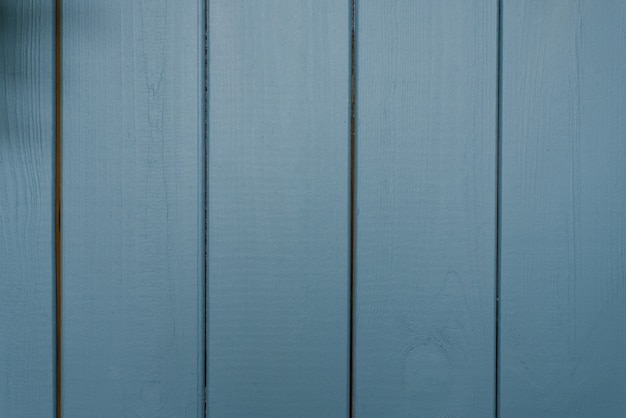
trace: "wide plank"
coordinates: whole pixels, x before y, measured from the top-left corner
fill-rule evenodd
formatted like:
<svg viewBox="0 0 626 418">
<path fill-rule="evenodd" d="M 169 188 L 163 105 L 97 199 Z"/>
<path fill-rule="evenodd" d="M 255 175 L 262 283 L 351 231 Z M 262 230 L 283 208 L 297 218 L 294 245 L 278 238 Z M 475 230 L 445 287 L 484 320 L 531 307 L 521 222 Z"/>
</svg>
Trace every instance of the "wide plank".
<svg viewBox="0 0 626 418">
<path fill-rule="evenodd" d="M 349 245 L 349 215 L 350 5 L 348 1 L 320 0 L 275 1 L 213 0 L 209 2 L 208 237 L 208 360 L 207 365 L 208 417 L 345 417 L 348 411 Z"/>
<path fill-rule="evenodd" d="M 47 1 L 3 0 L 0 5 L 0 417 L 46 418 L 54 416 L 54 282 L 55 278 L 54 243 L 54 3 Z"/>
<path fill-rule="evenodd" d="M 62 403 L 63 417 L 202 417 L 203 348 L 201 331 L 202 299 L 201 239 L 203 231 L 201 183 L 202 98 L 203 32 L 201 2 L 194 0 L 128 0 L 107 1 L 63 0 L 63 13 L 62 226 L 63 309 L 62 346 Z"/>
<path fill-rule="evenodd" d="M 500 402 L 501 418 L 528 417 L 623 417 L 626 409 L 626 229 L 626 3 L 621 0 L 520 1 L 503 1 L 502 168 Z"/>
<path fill-rule="evenodd" d="M 357 173 L 354 404 L 355 417 L 489 417 L 494 415 L 496 176 L 497 1 L 471 0 L 385 1 L 359 0 L 357 4 L 357 109 L 356 113 Z"/>
</svg>

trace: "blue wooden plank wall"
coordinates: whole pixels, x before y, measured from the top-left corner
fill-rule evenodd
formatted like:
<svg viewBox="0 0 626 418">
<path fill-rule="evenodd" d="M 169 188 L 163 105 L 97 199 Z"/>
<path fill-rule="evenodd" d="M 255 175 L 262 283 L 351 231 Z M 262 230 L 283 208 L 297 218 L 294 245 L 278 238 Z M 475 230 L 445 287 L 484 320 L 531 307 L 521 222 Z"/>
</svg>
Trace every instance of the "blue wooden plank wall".
<svg viewBox="0 0 626 418">
<path fill-rule="evenodd" d="M 62 417 L 198 417 L 202 410 L 203 354 L 199 298 L 203 276 L 199 261 L 203 256 L 198 237 L 203 235 L 200 186 L 202 81 L 200 77 L 203 35 L 201 6 L 197 0 L 169 1 L 137 0 L 101 1 L 63 0 L 63 11 L 62 230 L 63 303 L 62 308 Z"/>
<path fill-rule="evenodd" d="M 0 4 L 0 417 L 50 417 L 54 406 L 54 194 L 54 6 L 46 1 L 2 0 Z"/>
<path fill-rule="evenodd" d="M 626 413 L 626 224 L 626 3 L 621 0 L 537 1 L 504 1 L 503 10 L 502 103 L 501 348 L 500 355 L 501 417 L 623 417 Z"/>
<path fill-rule="evenodd" d="M 623 418 L 626 410 L 626 109 L 626 3 L 621 0 L 253 0 L 62 0 L 62 85 L 55 85 L 54 0 L 0 0 L 0 417 L 53 418 L 59 398 L 63 417 L 586 417 Z M 55 113 L 61 111 L 62 288 L 61 375 L 55 373 Z M 55 88 L 62 88 L 61 108 L 54 108 Z"/>
<path fill-rule="evenodd" d="M 348 412 L 349 350 L 349 228 L 350 5 L 348 1 L 324 0 L 209 1 L 208 188 L 208 246 L 207 363 L 208 417 L 341 417 Z"/>
<path fill-rule="evenodd" d="M 454 0 L 418 2 L 410 0 L 379 1 L 360 0 L 357 11 L 357 200 L 355 326 L 355 417 L 491 417 L 494 411 L 495 243 L 496 176 L 497 1 Z"/>
</svg>

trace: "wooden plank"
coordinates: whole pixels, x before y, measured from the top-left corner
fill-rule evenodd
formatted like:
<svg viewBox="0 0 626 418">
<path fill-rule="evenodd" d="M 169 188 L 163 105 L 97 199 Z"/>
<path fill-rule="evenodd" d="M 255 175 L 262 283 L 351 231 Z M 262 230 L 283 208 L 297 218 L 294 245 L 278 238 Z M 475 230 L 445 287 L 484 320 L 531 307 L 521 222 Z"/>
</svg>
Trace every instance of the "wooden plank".
<svg viewBox="0 0 626 418">
<path fill-rule="evenodd" d="M 203 30 L 198 17 L 202 15 L 198 0 L 167 0 L 101 1 L 63 0 L 63 316 L 63 414 L 68 417 L 198 417 L 202 412 L 201 362 L 202 336 L 198 331 L 200 307 L 198 297 L 202 275 L 198 258 L 202 256 L 198 244 L 204 223 L 199 212 L 201 169 L 198 156 L 201 139 L 201 49 Z"/>
<path fill-rule="evenodd" d="M 626 407 L 626 249 L 626 4 L 620 0 L 594 1 L 590 0 L 547 2 L 537 0 L 503 2 L 502 168 L 501 380 L 501 417 L 623 417 Z"/>
<path fill-rule="evenodd" d="M 350 6 L 348 1 L 322 0 L 273 1 L 217 0 L 209 2 L 209 51 L 208 318 L 208 416 L 223 417 L 293 417 L 346 416 L 348 410 L 349 260 L 348 246 L 349 146 Z"/>
<path fill-rule="evenodd" d="M 494 414 L 495 237 L 496 179 L 497 1 L 474 0 L 389 1 L 359 0 L 357 18 L 357 194 L 355 352 L 355 414 L 359 417 L 448 417 L 459 416 L 488 417 Z"/>
<path fill-rule="evenodd" d="M 0 6 L 0 417 L 52 417 L 54 412 L 54 194 L 54 5 L 48 1 L 4 0 Z"/>
</svg>

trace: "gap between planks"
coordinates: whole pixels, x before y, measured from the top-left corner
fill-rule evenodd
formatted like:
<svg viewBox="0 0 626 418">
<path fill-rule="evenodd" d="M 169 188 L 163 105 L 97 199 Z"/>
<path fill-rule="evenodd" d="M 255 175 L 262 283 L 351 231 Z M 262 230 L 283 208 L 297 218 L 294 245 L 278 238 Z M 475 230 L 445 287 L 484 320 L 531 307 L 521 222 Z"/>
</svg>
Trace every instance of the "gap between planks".
<svg viewBox="0 0 626 418">
<path fill-rule="evenodd" d="M 351 29 L 350 52 L 350 168 L 350 237 L 349 241 L 350 249 L 349 254 L 350 308 L 349 367 L 349 418 L 354 417 L 354 366 L 355 336 L 355 258 L 355 215 L 356 193 L 356 85 L 356 22 L 357 0 L 352 0 L 351 9 Z"/>
<path fill-rule="evenodd" d="M 502 186 L 501 151 L 502 147 L 501 134 L 502 111 L 501 110 L 502 88 L 502 0 L 497 0 L 497 33 L 496 48 L 497 52 L 496 65 L 496 186 L 496 214 L 495 225 L 496 229 L 495 240 L 495 324 L 494 375 L 494 417 L 498 418 L 500 406 L 499 401 L 499 390 L 500 362 L 499 356 L 500 346 L 499 342 L 500 334 L 500 293 L 501 271 L 500 265 L 501 253 L 501 194 Z"/>
<path fill-rule="evenodd" d="M 61 0 L 55 0 L 55 210 L 54 214 L 55 222 L 55 404 L 56 418 L 61 418 Z"/>
</svg>

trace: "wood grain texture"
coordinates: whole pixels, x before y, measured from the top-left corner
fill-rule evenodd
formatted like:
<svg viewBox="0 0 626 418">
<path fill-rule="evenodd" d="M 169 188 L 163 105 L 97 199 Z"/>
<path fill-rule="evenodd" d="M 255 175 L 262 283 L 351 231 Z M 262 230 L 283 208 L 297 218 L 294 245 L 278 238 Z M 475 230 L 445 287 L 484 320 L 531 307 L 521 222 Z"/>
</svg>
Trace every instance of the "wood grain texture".
<svg viewBox="0 0 626 418">
<path fill-rule="evenodd" d="M 63 0 L 63 260 L 63 417 L 201 417 L 201 391 L 198 380 L 203 368 L 198 355 L 202 339 L 199 329 L 198 288 L 202 275 L 199 269 L 199 234 L 203 234 L 203 222 L 198 213 L 201 172 L 199 161 L 201 81 L 198 77 L 203 29 L 199 24 L 200 9 L 198 0 L 165 0 L 101 1 Z"/>
<path fill-rule="evenodd" d="M 501 417 L 623 417 L 626 409 L 626 188 L 626 3 L 620 0 L 565 0 L 561 1 L 504 1 L 503 16 L 502 156 L 501 373 Z"/>
<path fill-rule="evenodd" d="M 54 220 L 54 167 L 54 7 L 50 2 L 40 1 L 3 0 L 0 4 L 0 417 L 51 418 L 54 413 Z"/>
<path fill-rule="evenodd" d="M 494 313 L 495 275 L 497 2 L 477 0 L 387 1 L 359 0 L 357 14 L 357 188 L 355 368 L 355 417 L 491 417 L 494 412 Z"/>
<path fill-rule="evenodd" d="M 349 254 L 348 249 L 349 146 L 350 6 L 348 1 L 320 0 L 274 1 L 215 0 L 209 2 L 209 51 L 208 318 L 208 415 L 212 417 L 345 417 L 348 411 L 348 350 Z"/>
</svg>

